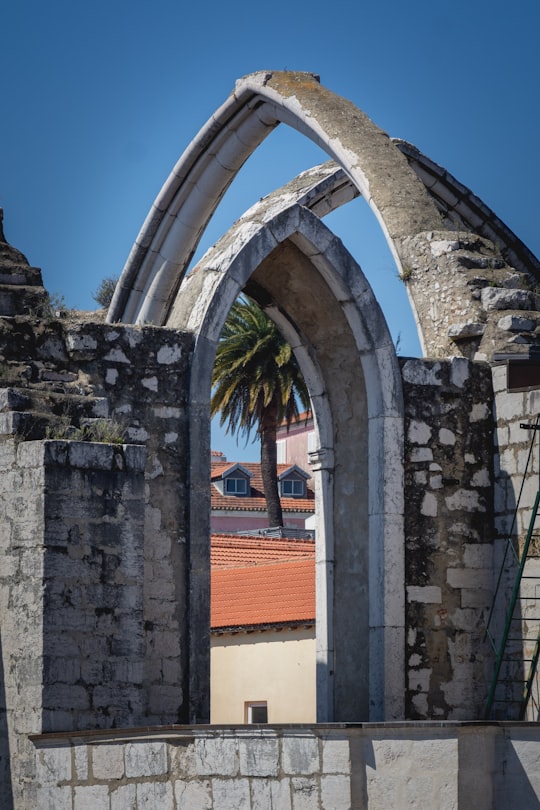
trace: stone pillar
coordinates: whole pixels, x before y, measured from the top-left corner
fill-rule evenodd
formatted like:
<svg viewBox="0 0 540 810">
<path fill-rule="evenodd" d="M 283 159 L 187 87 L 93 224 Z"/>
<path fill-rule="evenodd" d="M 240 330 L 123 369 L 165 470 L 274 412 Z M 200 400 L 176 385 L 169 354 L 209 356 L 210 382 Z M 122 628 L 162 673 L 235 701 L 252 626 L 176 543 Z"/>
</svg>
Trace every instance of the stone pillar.
<svg viewBox="0 0 540 810">
<path fill-rule="evenodd" d="M 28 734 L 141 724 L 146 709 L 143 676 L 143 576 L 145 447 L 47 440 L 24 442 L 8 439 L 0 442 L 0 633 L 2 652 L 0 675 L 0 730 L 4 739 L 0 789 L 15 808 L 34 807 L 32 795 L 34 753 Z"/>
</svg>

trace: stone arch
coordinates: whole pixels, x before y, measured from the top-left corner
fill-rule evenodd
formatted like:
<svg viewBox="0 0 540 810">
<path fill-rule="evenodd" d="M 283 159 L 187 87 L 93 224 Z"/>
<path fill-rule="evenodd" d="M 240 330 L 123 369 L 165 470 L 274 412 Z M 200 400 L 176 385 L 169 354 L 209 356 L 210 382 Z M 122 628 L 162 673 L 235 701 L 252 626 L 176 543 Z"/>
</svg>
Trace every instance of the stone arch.
<svg viewBox="0 0 540 810">
<path fill-rule="evenodd" d="M 204 228 L 235 175 L 252 152 L 279 123 L 288 124 L 318 144 L 339 163 L 375 212 L 399 267 L 402 240 L 410 235 L 440 227 L 440 217 L 437 209 L 405 158 L 380 129 L 352 103 L 324 88 L 313 74 L 281 72 L 250 74 L 238 81 L 234 92 L 205 125 L 180 158 L 155 202 L 132 249 L 109 311 L 109 320 L 164 322 Z"/>
<path fill-rule="evenodd" d="M 203 572 L 207 566 L 208 510 L 201 505 L 208 502 L 208 441 L 210 385 L 216 345 L 231 304 L 246 287 L 283 331 L 296 352 L 310 388 L 318 435 L 318 449 L 312 458 L 318 500 L 317 535 L 317 685 L 319 721 L 397 718 L 403 715 L 404 662 L 399 652 L 404 646 L 402 411 L 401 381 L 395 351 L 384 317 L 358 264 L 314 213 L 296 204 L 277 211 L 269 200 L 264 214 L 260 205 L 219 241 L 187 279 L 169 316 L 168 325 L 193 332 L 195 345 L 191 370 L 192 480 L 202 484 L 192 487 L 191 529 L 192 569 Z M 195 605 L 204 605 L 205 598 L 196 598 Z"/>
<path fill-rule="evenodd" d="M 153 205 L 128 258 L 108 314 L 109 321 L 164 323 L 200 238 L 217 205 L 243 163 L 279 122 L 292 126 L 322 147 L 343 169 L 358 192 L 364 196 L 380 224 L 407 288 L 424 353 L 431 356 L 457 355 L 487 357 L 513 340 L 498 324 L 500 310 L 536 309 L 534 289 L 540 274 L 538 262 L 482 202 L 449 175 L 403 141 L 393 141 L 352 103 L 321 86 L 313 73 L 258 72 L 239 79 L 232 94 L 205 125 L 180 158 Z M 502 288 L 503 292 L 482 293 L 485 286 Z"/>
<path fill-rule="evenodd" d="M 159 195 L 144 224 L 126 264 L 108 314 L 108 321 L 134 321 L 192 328 L 198 336 L 197 350 L 207 341 L 206 362 L 212 355 L 211 346 L 222 315 L 211 288 L 194 293 L 199 282 L 196 273 L 186 279 L 187 270 L 201 235 L 226 190 L 249 155 L 280 122 L 291 126 L 321 146 L 342 167 L 344 199 L 362 193 L 380 224 L 409 293 L 425 353 L 432 356 L 463 355 L 467 357 L 486 357 L 507 340 L 499 310 L 534 309 L 534 290 L 521 288 L 523 277 L 515 281 L 515 270 L 508 261 L 524 259 L 518 251 L 501 258 L 499 246 L 492 241 L 498 234 L 478 225 L 472 198 L 463 199 L 463 188 L 445 176 L 439 185 L 433 179 L 429 163 L 393 141 L 351 103 L 320 86 L 313 74 L 283 73 L 256 73 L 239 80 L 232 95 L 206 124 L 181 157 Z M 357 334 L 348 321 L 355 311 L 332 286 L 339 274 L 335 265 L 327 278 L 317 265 L 316 256 L 324 252 L 320 243 L 312 256 L 308 241 L 305 254 L 288 236 L 274 241 L 274 249 L 296 250 L 296 259 L 312 262 L 332 291 L 347 328 L 343 332 L 353 339 Z M 385 671 L 383 695 L 377 698 L 373 687 L 368 695 L 374 702 L 373 716 L 398 717 L 401 712 Z M 190 417 L 191 435 L 204 441 L 191 445 L 204 452 L 206 421 L 208 404 L 193 398 Z M 379 348 L 373 348 L 360 357 L 363 391 L 368 391 L 370 362 L 381 373 Z M 272 229 L 243 221 L 246 228 L 241 237 L 252 251 L 255 241 L 269 237 Z M 226 302 L 239 287 L 239 263 L 235 261 L 235 271 L 227 272 L 220 293 Z M 393 489 L 383 486 L 384 516 L 393 514 L 392 498 L 403 499 L 401 484 Z M 200 468 L 192 477 L 192 490 L 199 490 L 198 504 L 207 500 L 207 479 Z M 399 640 L 401 617 L 383 615 L 380 627 L 395 628 Z M 193 560 L 204 559 L 195 547 L 204 534 L 192 524 Z M 355 290 L 355 279 L 362 278 L 347 260 L 350 290 Z M 264 276 L 263 292 L 270 274 L 252 268 L 254 281 Z M 337 203 L 340 195 L 329 194 L 320 205 Z M 387 663 L 392 657 L 379 651 L 372 659 Z M 314 381 L 326 378 L 314 364 L 311 369 Z M 198 593 L 191 596 L 191 610 L 197 612 Z M 373 467 L 387 475 L 387 460 Z M 534 272 L 522 265 L 518 272 L 528 277 Z M 198 360 L 202 380 L 210 377 Z M 390 632 L 373 636 L 386 643 Z M 368 392 L 373 404 L 380 387 Z M 396 435 L 402 431 L 401 419 L 396 417 Z M 289 327 L 294 339 L 304 331 Z M 204 312 L 204 330 L 198 320 L 200 312 Z M 210 308 L 205 304 L 205 295 L 210 293 Z M 260 265 L 271 262 L 272 251 Z M 489 279 L 478 273 L 486 268 Z M 283 316 L 279 307 L 274 317 Z M 195 665 L 196 676 L 203 670 Z M 454 204 L 452 196 L 462 197 Z M 322 225 L 316 236 L 322 238 Z"/>
</svg>

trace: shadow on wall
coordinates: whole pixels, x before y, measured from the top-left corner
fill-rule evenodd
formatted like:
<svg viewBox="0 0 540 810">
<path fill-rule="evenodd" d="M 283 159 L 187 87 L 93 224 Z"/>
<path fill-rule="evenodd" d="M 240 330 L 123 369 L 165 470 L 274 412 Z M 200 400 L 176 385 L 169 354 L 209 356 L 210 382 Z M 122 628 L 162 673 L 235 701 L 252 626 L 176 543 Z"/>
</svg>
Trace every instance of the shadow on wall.
<svg viewBox="0 0 540 810">
<path fill-rule="evenodd" d="M 494 785 L 494 810 L 505 810 L 511 807 L 518 807 L 522 810 L 540 810 L 540 774 L 537 765 L 538 742 L 534 740 L 534 729 L 531 734 L 526 728 L 522 732 L 515 729 L 504 734 L 498 741 L 500 748 L 496 753 L 496 761 L 500 766 L 495 770 Z"/>
<path fill-rule="evenodd" d="M 0 634 L 0 807 L 4 810 L 13 810 L 13 799 L 11 783 L 10 754 L 8 731 L 5 686 L 5 682 L 3 664 L 2 643 Z"/>
<path fill-rule="evenodd" d="M 491 641 L 494 659 L 487 676 L 488 694 L 484 720 L 519 720 L 523 699 L 523 685 L 527 675 L 524 657 L 523 640 L 526 634 L 521 600 L 518 595 L 512 612 L 511 608 L 512 598 L 519 569 L 517 554 L 521 553 L 525 533 L 520 530 L 517 510 L 520 504 L 515 497 L 514 488 L 515 482 L 502 470 L 496 470 L 496 485 L 504 495 L 503 499 L 506 505 L 506 516 L 498 531 L 495 525 L 493 566 L 494 578 L 494 596 L 490 615 L 487 622 L 486 638 Z M 502 654 L 505 628 L 508 622 L 508 639 Z M 496 663 L 499 654 L 501 655 L 500 668 L 497 674 Z"/>
</svg>

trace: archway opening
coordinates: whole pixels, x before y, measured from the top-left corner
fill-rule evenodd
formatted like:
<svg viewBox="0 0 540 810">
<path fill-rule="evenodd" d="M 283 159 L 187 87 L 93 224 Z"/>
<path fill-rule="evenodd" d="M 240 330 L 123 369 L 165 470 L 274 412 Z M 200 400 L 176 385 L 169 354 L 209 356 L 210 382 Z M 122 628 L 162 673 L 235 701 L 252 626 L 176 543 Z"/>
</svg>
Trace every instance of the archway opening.
<svg viewBox="0 0 540 810">
<path fill-rule="evenodd" d="M 186 324 L 196 335 L 192 382 L 192 446 L 200 455 L 192 455 L 192 480 L 197 482 L 192 525 L 192 552 L 203 554 L 210 533 L 201 518 L 201 483 L 208 480 L 208 456 L 202 459 L 199 448 L 209 445 L 208 408 L 211 370 L 217 341 L 231 304 L 245 287 L 281 329 L 295 351 L 309 388 L 316 423 L 317 447 L 312 460 L 317 493 L 317 689 L 318 720 L 363 720 L 402 715 L 403 662 L 395 657 L 395 645 L 403 642 L 402 520 L 401 487 L 402 416 L 400 386 L 395 351 L 383 317 L 359 266 L 314 214 L 294 206 L 258 229 L 246 245 L 241 226 L 237 252 L 230 237 L 215 249 L 186 281 L 170 318 L 175 325 Z M 202 571 L 203 559 L 191 569 Z M 386 626 L 391 614 L 393 627 Z"/>
</svg>

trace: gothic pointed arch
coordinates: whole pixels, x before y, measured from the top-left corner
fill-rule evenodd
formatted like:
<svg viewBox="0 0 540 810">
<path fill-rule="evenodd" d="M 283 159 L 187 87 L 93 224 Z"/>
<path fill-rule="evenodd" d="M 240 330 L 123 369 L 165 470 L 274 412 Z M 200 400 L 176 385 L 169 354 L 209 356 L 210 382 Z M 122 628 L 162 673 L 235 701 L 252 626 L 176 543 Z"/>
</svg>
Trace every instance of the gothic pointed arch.
<svg viewBox="0 0 540 810">
<path fill-rule="evenodd" d="M 342 167 L 375 212 L 399 264 L 400 243 L 403 237 L 440 226 L 440 218 L 437 209 L 405 158 L 383 131 L 352 103 L 324 88 L 312 73 L 262 72 L 248 75 L 237 82 L 234 92 L 205 125 L 180 158 L 151 209 L 129 257 L 109 312 L 109 320 L 163 322 L 207 223 L 226 190 L 249 155 L 279 123 L 286 123 L 316 142 Z"/>
<path fill-rule="evenodd" d="M 392 140 L 355 105 L 321 86 L 315 74 L 286 72 L 258 72 L 239 79 L 232 94 L 204 126 L 180 158 L 153 205 L 128 258 L 108 314 L 109 321 L 165 323 L 199 241 L 213 213 L 241 166 L 277 125 L 284 122 L 315 142 L 340 165 L 354 188 L 366 199 L 381 227 L 408 291 L 424 353 L 430 356 L 460 355 L 489 357 L 508 342 L 508 335 L 498 329 L 495 310 L 536 309 L 534 294 L 540 272 L 538 262 L 484 204 L 447 173 L 404 142 Z M 482 293 L 484 286 L 521 289 L 521 294 L 496 296 Z"/>
<path fill-rule="evenodd" d="M 208 481 L 208 437 L 211 372 L 219 335 L 234 299 L 246 288 L 279 326 L 296 352 L 310 391 L 316 426 L 317 444 L 312 460 L 318 498 L 317 531 L 317 686 L 319 721 L 383 719 L 403 716 L 404 660 L 396 651 L 404 648 L 402 409 L 401 381 L 395 351 L 384 317 L 362 272 L 343 245 L 310 210 L 296 204 L 280 208 L 273 197 L 256 206 L 221 239 L 186 280 L 168 318 L 168 325 L 194 334 L 190 392 L 192 435 L 192 481 Z M 192 487 L 191 530 L 192 570 L 204 571 L 207 566 L 208 510 L 203 507 L 208 498 L 203 486 Z"/>
</svg>

